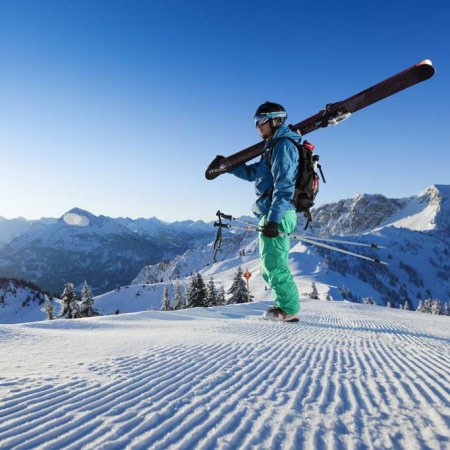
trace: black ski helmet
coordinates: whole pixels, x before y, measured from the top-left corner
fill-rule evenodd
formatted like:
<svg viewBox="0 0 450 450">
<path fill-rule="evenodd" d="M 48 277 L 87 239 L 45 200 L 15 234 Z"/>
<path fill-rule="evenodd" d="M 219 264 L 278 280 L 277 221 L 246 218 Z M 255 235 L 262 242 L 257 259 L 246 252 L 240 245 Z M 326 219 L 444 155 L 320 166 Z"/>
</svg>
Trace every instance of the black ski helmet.
<svg viewBox="0 0 450 450">
<path fill-rule="evenodd" d="M 283 123 L 286 120 L 287 116 L 286 110 L 280 104 L 271 102 L 266 102 L 259 106 L 255 113 L 254 119 L 256 120 L 261 119 L 265 117 L 271 119 L 275 117 L 279 117 L 283 119 Z"/>
</svg>

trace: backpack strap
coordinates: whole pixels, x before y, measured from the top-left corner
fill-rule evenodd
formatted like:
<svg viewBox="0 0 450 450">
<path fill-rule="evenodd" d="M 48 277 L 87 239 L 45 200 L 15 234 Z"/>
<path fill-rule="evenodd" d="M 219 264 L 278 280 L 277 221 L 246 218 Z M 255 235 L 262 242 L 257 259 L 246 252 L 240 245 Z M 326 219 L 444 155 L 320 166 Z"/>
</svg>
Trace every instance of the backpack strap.
<svg viewBox="0 0 450 450">
<path fill-rule="evenodd" d="M 268 159 L 269 167 L 270 169 L 272 166 L 272 156 L 273 150 L 278 141 L 283 140 L 283 139 L 288 140 L 293 143 L 298 150 L 300 150 L 300 146 L 302 145 L 297 142 L 297 141 L 290 137 L 286 136 L 282 136 L 278 138 L 276 138 L 272 141 L 268 151 L 269 155 L 269 161 Z"/>
<path fill-rule="evenodd" d="M 278 138 L 276 138 L 272 141 L 268 151 L 269 156 L 268 159 L 269 168 L 271 169 L 272 167 L 272 156 L 273 150 L 278 141 L 285 139 L 291 141 L 299 151 L 300 149 L 301 144 L 300 144 L 292 138 L 287 136 L 282 136 Z M 273 193 L 273 185 L 270 190 L 265 192 L 259 196 L 259 198 L 270 197 L 272 197 Z M 300 151 L 299 152 L 299 158 L 303 157 L 302 156 Z"/>
</svg>

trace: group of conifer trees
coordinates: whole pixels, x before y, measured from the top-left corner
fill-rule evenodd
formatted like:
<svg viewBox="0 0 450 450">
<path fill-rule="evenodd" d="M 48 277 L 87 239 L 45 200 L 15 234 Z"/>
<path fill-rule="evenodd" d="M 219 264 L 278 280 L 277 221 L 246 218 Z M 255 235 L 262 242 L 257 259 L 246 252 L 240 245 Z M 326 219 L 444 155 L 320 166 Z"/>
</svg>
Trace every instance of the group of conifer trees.
<svg viewBox="0 0 450 450">
<path fill-rule="evenodd" d="M 85 282 L 79 296 L 77 293 L 74 284 L 69 282 L 65 284 L 61 299 L 62 308 L 59 318 L 75 319 L 78 318 L 98 316 L 99 312 L 95 308 L 92 293 L 86 281 Z M 43 308 L 47 313 L 48 319 L 51 320 L 54 318 L 54 307 L 50 297 Z"/>
<path fill-rule="evenodd" d="M 226 292 L 224 287 L 217 288 L 212 276 L 206 284 L 200 273 L 195 273 L 191 276 L 189 284 L 182 295 L 180 285 L 176 283 L 174 298 L 170 299 L 168 286 L 164 289 L 161 307 L 162 311 L 174 310 L 187 308 L 216 306 L 228 304 L 246 303 L 252 299 L 247 288 L 247 285 L 243 277 L 243 271 L 240 266 L 234 275 L 231 287 Z"/>
<path fill-rule="evenodd" d="M 419 299 L 419 304 L 416 311 L 426 313 L 439 315 L 443 315 L 450 316 L 450 307 L 449 302 L 442 303 L 439 299 L 427 299 L 423 301 Z"/>
</svg>

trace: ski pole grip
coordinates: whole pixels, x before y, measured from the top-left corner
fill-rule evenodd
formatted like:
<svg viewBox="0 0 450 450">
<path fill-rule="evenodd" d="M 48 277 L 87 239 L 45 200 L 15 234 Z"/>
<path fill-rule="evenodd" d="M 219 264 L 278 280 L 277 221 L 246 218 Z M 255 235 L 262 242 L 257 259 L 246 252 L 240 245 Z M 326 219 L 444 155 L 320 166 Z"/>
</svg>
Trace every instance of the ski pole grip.
<svg viewBox="0 0 450 450">
<path fill-rule="evenodd" d="M 233 217 L 231 215 L 227 215 L 223 213 L 220 213 L 220 215 L 223 219 L 227 220 L 231 220 L 229 221 L 233 220 Z"/>
</svg>

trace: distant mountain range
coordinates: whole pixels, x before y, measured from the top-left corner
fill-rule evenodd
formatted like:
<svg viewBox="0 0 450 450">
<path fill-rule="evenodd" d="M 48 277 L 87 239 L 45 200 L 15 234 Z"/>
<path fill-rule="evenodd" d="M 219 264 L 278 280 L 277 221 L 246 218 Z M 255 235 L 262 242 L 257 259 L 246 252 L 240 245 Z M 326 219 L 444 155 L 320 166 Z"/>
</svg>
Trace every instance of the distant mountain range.
<svg viewBox="0 0 450 450">
<path fill-rule="evenodd" d="M 0 276 L 30 280 L 45 289 L 54 292 L 61 292 L 65 282 L 72 282 L 79 287 L 86 279 L 95 293 L 105 292 L 118 286 L 130 283 L 143 266 L 173 258 L 201 242 L 212 239 L 215 232 L 212 226 L 201 221 L 189 221 L 166 223 L 155 218 L 147 219 L 111 218 L 104 216 L 96 216 L 85 210 L 74 208 L 58 219 L 46 219 L 35 221 L 27 221 L 23 218 L 10 220 L 0 218 Z"/>
</svg>

